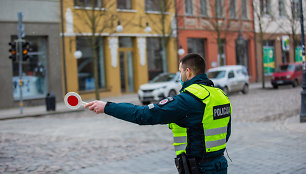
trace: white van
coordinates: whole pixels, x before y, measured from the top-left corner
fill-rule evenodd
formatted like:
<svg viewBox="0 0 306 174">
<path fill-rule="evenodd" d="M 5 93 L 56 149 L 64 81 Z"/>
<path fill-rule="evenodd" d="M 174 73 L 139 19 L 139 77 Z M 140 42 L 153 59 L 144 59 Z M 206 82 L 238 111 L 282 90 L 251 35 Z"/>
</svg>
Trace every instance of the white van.
<svg viewBox="0 0 306 174">
<path fill-rule="evenodd" d="M 249 78 L 247 70 L 245 66 L 239 65 L 231 65 L 227 66 L 223 66 L 209 69 L 207 73 L 209 79 L 212 80 L 215 86 L 223 90 L 225 94 L 227 94 L 231 92 L 235 92 L 240 91 L 244 94 L 247 94 L 249 90 Z"/>
</svg>

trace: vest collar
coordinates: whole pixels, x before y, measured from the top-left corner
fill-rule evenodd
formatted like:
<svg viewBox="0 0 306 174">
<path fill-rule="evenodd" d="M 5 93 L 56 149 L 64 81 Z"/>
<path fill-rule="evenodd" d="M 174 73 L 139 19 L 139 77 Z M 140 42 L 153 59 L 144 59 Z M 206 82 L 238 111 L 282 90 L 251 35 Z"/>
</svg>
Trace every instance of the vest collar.
<svg viewBox="0 0 306 174">
<path fill-rule="evenodd" d="M 180 91 L 184 90 L 184 89 L 193 84 L 197 84 L 198 83 L 203 84 L 207 86 L 212 86 L 214 85 L 212 81 L 208 79 L 207 75 L 205 74 L 200 74 L 198 75 L 197 75 L 191 79 L 183 83 L 182 89 Z"/>
</svg>

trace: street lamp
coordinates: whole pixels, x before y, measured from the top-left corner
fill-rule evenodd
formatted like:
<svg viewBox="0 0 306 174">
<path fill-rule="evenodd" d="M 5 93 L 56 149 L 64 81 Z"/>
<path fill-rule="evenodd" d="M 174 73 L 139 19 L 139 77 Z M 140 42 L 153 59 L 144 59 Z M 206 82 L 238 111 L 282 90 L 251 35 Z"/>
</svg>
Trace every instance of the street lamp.
<svg viewBox="0 0 306 174">
<path fill-rule="evenodd" d="M 185 51 L 182 47 L 181 45 L 178 51 L 178 53 L 180 56 L 184 54 L 185 52 Z"/>
<path fill-rule="evenodd" d="M 121 24 L 120 25 L 120 21 L 118 21 L 118 24 L 116 28 L 116 32 L 122 32 L 123 30 L 123 28 Z"/>
<path fill-rule="evenodd" d="M 146 26 L 145 31 L 146 33 L 150 33 L 152 31 L 151 27 L 150 27 L 148 22 L 146 22 Z"/>
<path fill-rule="evenodd" d="M 74 56 L 76 59 L 80 59 L 82 56 L 82 52 L 79 50 L 78 50 L 74 52 Z"/>
<path fill-rule="evenodd" d="M 304 37 L 304 31 L 303 14 L 303 9 L 302 0 L 299 1 L 300 7 L 300 15 L 301 33 L 301 41 L 302 47 L 303 65 L 303 70 L 302 85 L 303 91 L 301 93 L 301 107 L 300 118 L 300 122 L 306 122 L 306 70 L 305 53 L 305 47 L 304 42 L 305 44 Z"/>
</svg>

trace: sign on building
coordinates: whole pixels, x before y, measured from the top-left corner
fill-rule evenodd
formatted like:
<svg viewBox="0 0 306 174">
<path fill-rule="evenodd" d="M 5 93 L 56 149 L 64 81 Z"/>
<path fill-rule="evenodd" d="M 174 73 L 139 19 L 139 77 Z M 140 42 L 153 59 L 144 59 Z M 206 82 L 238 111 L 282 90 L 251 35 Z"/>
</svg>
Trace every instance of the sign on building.
<svg viewBox="0 0 306 174">
<path fill-rule="evenodd" d="M 290 47 L 289 42 L 289 36 L 282 36 L 282 47 L 283 51 L 289 51 Z"/>
<path fill-rule="evenodd" d="M 274 49 L 273 47 L 265 46 L 264 48 L 263 46 L 264 60 L 264 74 L 267 75 L 271 75 L 274 71 L 275 66 L 274 53 Z"/>
</svg>

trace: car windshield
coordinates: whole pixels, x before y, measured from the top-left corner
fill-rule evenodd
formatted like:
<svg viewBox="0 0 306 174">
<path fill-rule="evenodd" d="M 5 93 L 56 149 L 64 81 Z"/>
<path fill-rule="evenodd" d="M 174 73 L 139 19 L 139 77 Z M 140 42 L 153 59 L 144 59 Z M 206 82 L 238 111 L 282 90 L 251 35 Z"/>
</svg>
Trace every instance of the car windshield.
<svg viewBox="0 0 306 174">
<path fill-rule="evenodd" d="M 293 64 L 288 64 L 290 65 L 280 65 L 280 66 L 276 68 L 276 72 L 281 72 L 294 71 L 294 67 L 295 68 Z"/>
<path fill-rule="evenodd" d="M 225 77 L 225 71 L 210 71 L 212 72 L 208 72 L 208 78 L 220 79 L 221 78 Z"/>
<path fill-rule="evenodd" d="M 176 76 L 176 74 L 174 73 L 172 74 L 163 74 L 159 75 L 151 80 L 150 83 L 152 83 L 165 82 L 173 80 Z"/>
</svg>

